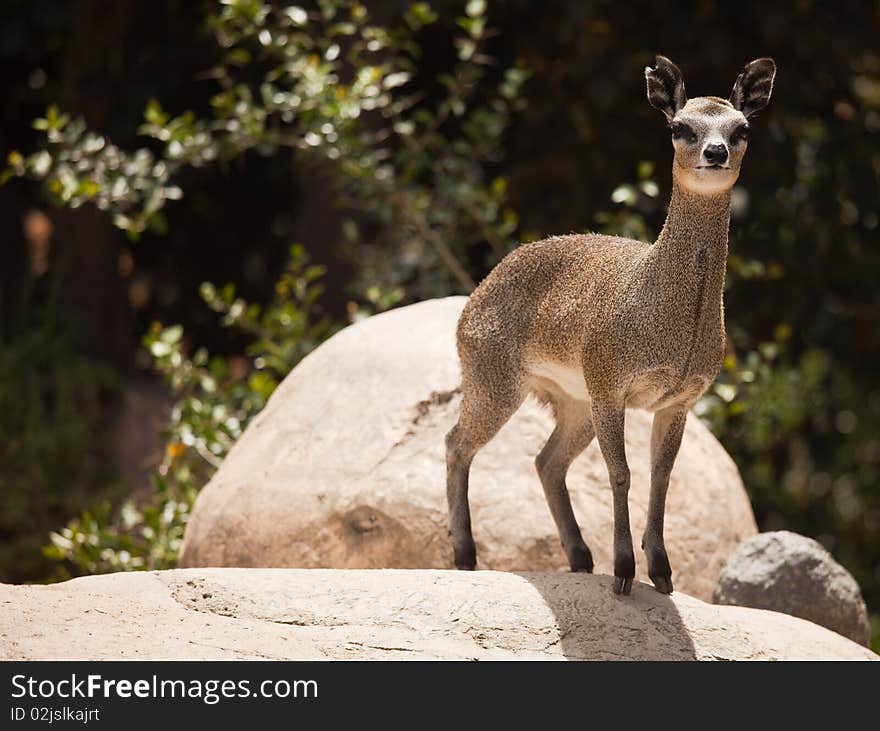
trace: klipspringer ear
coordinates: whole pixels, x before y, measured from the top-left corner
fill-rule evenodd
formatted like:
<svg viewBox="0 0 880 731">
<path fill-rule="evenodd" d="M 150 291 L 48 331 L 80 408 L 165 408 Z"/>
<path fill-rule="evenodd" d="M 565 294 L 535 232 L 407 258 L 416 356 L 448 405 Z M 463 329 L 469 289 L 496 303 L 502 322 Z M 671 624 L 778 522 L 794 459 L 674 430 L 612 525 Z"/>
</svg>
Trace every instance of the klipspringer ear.
<svg viewBox="0 0 880 731">
<path fill-rule="evenodd" d="M 735 83 L 729 101 L 748 118 L 768 105 L 771 96 L 776 70 L 776 65 L 772 58 L 759 58 L 748 63 L 738 77 Z"/>
<path fill-rule="evenodd" d="M 661 55 L 657 55 L 655 68 L 646 67 L 644 72 L 647 84 L 647 95 L 649 102 L 666 116 L 667 120 L 671 121 L 679 109 L 683 107 L 687 101 L 683 77 L 679 68 L 669 59 Z"/>
</svg>

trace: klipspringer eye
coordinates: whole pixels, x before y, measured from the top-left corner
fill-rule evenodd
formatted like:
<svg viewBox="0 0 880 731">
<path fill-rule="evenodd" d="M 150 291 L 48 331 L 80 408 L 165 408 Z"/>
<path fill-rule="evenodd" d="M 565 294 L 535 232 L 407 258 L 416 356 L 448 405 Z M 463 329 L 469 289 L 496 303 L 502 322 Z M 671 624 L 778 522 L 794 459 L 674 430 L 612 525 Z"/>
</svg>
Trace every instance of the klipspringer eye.
<svg viewBox="0 0 880 731">
<path fill-rule="evenodd" d="M 695 131 L 688 125 L 682 122 L 673 122 L 671 128 L 673 139 L 682 139 L 687 142 L 692 144 L 697 141 L 698 137 Z"/>
<path fill-rule="evenodd" d="M 739 142 L 747 140 L 749 135 L 749 127 L 746 123 L 746 125 L 741 125 L 735 129 L 732 133 L 730 137 L 730 144 L 734 145 L 739 143 Z"/>
</svg>

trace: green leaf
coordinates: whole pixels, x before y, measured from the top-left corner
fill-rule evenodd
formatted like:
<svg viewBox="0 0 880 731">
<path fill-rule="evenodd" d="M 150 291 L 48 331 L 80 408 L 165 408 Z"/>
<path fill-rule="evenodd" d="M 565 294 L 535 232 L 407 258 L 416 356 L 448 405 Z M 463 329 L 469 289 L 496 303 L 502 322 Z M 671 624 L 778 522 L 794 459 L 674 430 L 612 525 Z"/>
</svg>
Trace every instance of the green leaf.
<svg viewBox="0 0 880 731">
<path fill-rule="evenodd" d="M 48 151 L 43 150 L 31 156 L 28 160 L 28 166 L 35 175 L 42 178 L 48 173 L 52 165 L 52 156 Z"/>
<path fill-rule="evenodd" d="M 470 17 L 473 18 L 484 15 L 486 11 L 486 4 L 485 0 L 468 0 L 465 9 L 466 14 Z"/>
<path fill-rule="evenodd" d="M 170 345 L 177 344 L 181 340 L 183 333 L 183 329 L 181 325 L 175 325 L 164 329 L 160 335 L 160 340 L 165 343 Z"/>
<path fill-rule="evenodd" d="M 412 30 L 416 31 L 424 26 L 435 22 L 439 18 L 427 2 L 417 2 L 410 5 L 404 15 L 404 19 L 407 24 Z"/>
<path fill-rule="evenodd" d="M 206 303 L 211 304 L 216 300 L 217 294 L 216 286 L 209 282 L 203 282 L 200 286 L 200 296 Z"/>
<path fill-rule="evenodd" d="M 159 126 L 163 126 L 168 122 L 169 116 L 163 112 L 159 103 L 154 97 L 148 100 L 144 115 L 146 122 Z"/>
<path fill-rule="evenodd" d="M 404 85 L 410 80 L 410 74 L 405 72 L 396 72 L 386 76 L 383 80 L 383 88 L 390 89 Z"/>
<path fill-rule="evenodd" d="M 79 183 L 76 191 L 78 195 L 82 195 L 88 197 L 94 197 L 100 190 L 100 185 L 93 180 L 84 180 Z"/>
<path fill-rule="evenodd" d="M 473 57 L 477 47 L 473 40 L 459 38 L 461 39 L 456 39 L 456 44 L 458 51 L 458 57 L 463 61 L 468 61 Z"/>
<path fill-rule="evenodd" d="M 637 194 L 635 189 L 632 185 L 624 184 L 617 187 L 612 193 L 611 198 L 614 203 L 622 203 L 628 205 L 634 204 L 637 198 Z"/>
<path fill-rule="evenodd" d="M 149 346 L 149 350 L 154 357 L 159 358 L 165 357 L 171 353 L 172 349 L 168 344 L 159 340 L 152 341 Z"/>
<path fill-rule="evenodd" d="M 288 6 L 282 10 L 283 15 L 289 18 L 290 22 L 298 26 L 303 26 L 307 24 L 308 20 L 308 14 L 302 7 L 296 6 Z"/>
<path fill-rule="evenodd" d="M 640 189 L 647 196 L 656 198 L 659 194 L 659 187 L 656 182 L 649 180 L 644 180 L 638 184 Z"/>
<path fill-rule="evenodd" d="M 241 48 L 236 48 L 228 53 L 226 57 L 227 61 L 230 65 L 245 66 L 251 62 L 252 58 L 251 54 L 247 49 Z"/>
<path fill-rule="evenodd" d="M 730 384 L 717 384 L 714 388 L 715 393 L 727 403 L 732 402 L 736 396 L 737 390 L 735 386 Z"/>
</svg>

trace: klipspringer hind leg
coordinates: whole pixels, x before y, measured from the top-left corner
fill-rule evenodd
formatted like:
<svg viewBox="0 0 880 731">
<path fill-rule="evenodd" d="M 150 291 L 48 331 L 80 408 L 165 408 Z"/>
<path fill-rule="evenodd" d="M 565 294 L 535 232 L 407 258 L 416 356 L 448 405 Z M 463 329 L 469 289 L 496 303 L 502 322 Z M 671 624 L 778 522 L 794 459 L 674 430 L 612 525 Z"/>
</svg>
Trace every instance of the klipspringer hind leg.
<svg viewBox="0 0 880 731">
<path fill-rule="evenodd" d="M 614 524 L 614 593 L 629 594 L 635 574 L 635 564 L 628 509 L 628 495 L 630 484 L 630 471 L 626 460 L 624 427 L 625 409 L 623 402 L 593 400 L 591 411 L 595 431 L 608 470 L 613 496 Z"/>
<path fill-rule="evenodd" d="M 687 409 L 679 405 L 656 412 L 653 419 L 651 442 L 651 485 L 646 528 L 642 541 L 642 547 L 646 554 L 648 565 L 648 573 L 657 590 L 662 593 L 671 594 L 673 590 L 672 574 L 665 547 L 663 533 L 664 526 L 665 500 L 672 468 L 679 450 L 686 423 Z"/>
<path fill-rule="evenodd" d="M 584 451 L 595 435 L 587 403 L 562 396 L 552 397 L 555 409 L 557 424 L 547 443 L 536 458 L 536 465 L 544 490 L 546 499 L 559 533 L 561 543 L 572 571 L 593 571 L 593 560 L 590 550 L 584 541 L 572 509 L 565 477 L 573 460 Z"/>
<path fill-rule="evenodd" d="M 448 531 L 453 544 L 455 566 L 459 569 L 472 570 L 476 565 L 476 549 L 472 533 L 468 496 L 469 472 L 473 458 L 484 445 L 489 442 L 520 406 L 525 397 L 525 391 L 517 388 L 512 384 L 501 392 L 463 383 L 461 411 L 459 421 L 446 436 L 447 464 Z"/>
</svg>

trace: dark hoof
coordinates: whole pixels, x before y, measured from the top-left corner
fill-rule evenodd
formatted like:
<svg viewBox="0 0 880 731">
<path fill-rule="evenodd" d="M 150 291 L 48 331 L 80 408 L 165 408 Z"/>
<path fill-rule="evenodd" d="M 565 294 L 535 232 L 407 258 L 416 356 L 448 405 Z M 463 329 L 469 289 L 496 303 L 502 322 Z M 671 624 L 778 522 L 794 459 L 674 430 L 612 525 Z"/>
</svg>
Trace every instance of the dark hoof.
<svg viewBox="0 0 880 731">
<path fill-rule="evenodd" d="M 626 578 L 615 576 L 613 584 L 613 593 L 618 594 L 629 595 L 631 592 L 633 578 Z"/>
<path fill-rule="evenodd" d="M 592 556 L 590 551 L 586 545 L 582 545 L 571 551 L 568 557 L 571 571 L 574 572 L 582 572 L 593 573 L 594 565 Z"/>
<path fill-rule="evenodd" d="M 454 562 L 457 569 L 462 570 L 474 570 L 476 566 L 476 549 L 473 541 L 469 541 L 454 545 Z"/>
<path fill-rule="evenodd" d="M 663 594 L 673 594 L 673 585 L 670 577 L 656 576 L 652 576 L 651 579 L 657 591 Z"/>
<path fill-rule="evenodd" d="M 657 591 L 664 594 L 671 594 L 673 591 L 673 586 L 671 578 L 672 574 L 667 554 L 664 548 L 655 548 L 647 552 L 648 566 L 648 573 Z"/>
<path fill-rule="evenodd" d="M 615 594 L 630 594 L 633 580 L 635 573 L 635 563 L 633 554 L 630 552 L 620 554 L 615 557 L 613 590 Z"/>
</svg>

